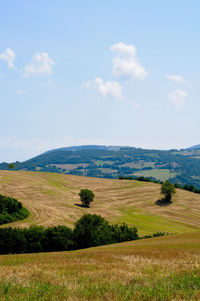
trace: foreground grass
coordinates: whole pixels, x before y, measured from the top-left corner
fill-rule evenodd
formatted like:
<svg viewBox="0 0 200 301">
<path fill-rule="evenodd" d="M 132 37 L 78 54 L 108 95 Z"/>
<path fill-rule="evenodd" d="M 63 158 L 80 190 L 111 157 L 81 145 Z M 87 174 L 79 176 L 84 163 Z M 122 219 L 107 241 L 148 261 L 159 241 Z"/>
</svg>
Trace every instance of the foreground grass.
<svg viewBox="0 0 200 301">
<path fill-rule="evenodd" d="M 99 214 L 111 223 L 120 223 L 125 222 L 130 226 L 136 226 L 139 230 L 139 235 L 150 234 L 159 231 L 178 233 L 194 232 L 200 229 L 200 195 L 177 189 L 177 193 L 174 197 L 174 202 L 170 206 L 164 207 L 160 207 L 154 203 L 160 198 L 160 185 L 158 184 L 140 182 L 136 181 L 116 180 L 93 178 L 84 177 L 60 174 L 20 171 L 0 171 L 0 193 L 17 198 L 29 210 L 30 215 L 26 220 L 10 224 L 11 226 L 22 227 L 28 227 L 33 224 L 42 225 L 46 227 L 50 226 L 63 225 L 73 227 L 74 223 L 84 214 L 88 213 L 95 214 Z M 87 188 L 93 190 L 95 194 L 95 199 L 90 208 L 82 208 L 78 205 L 80 201 L 78 194 L 81 188 Z"/>
<path fill-rule="evenodd" d="M 63 285 L 53 285 L 48 282 L 40 282 L 36 281 L 31 285 L 25 285 L 27 286 L 12 284 L 12 282 L 7 283 L 3 283 L 0 285 L 1 295 L 1 300 L 16 300 L 20 301 L 24 300 L 36 300 L 34 301 L 43 300 L 162 300 L 199 300 L 200 296 L 199 289 L 200 291 L 200 282 L 199 273 L 195 272 L 187 273 L 178 274 L 167 277 L 157 278 L 156 280 L 152 280 L 141 278 L 133 278 L 128 285 L 118 282 L 109 283 L 105 282 L 100 283 L 88 277 L 79 281 L 79 286 L 76 291 L 76 292 Z"/>
<path fill-rule="evenodd" d="M 196 300 L 200 300 L 200 232 L 195 234 L 179 235 L 174 235 L 125 243 L 82 250 L 71 252 L 66 252 L 39 254 L 17 255 L 6 255 L 0 256 L 0 300 L 83 300 Z"/>
</svg>

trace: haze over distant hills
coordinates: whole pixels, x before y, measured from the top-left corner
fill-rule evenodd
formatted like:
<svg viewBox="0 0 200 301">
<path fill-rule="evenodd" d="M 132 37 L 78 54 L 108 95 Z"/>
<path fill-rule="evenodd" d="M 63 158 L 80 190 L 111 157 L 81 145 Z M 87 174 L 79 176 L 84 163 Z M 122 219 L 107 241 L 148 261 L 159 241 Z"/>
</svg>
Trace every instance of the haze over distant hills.
<svg viewBox="0 0 200 301">
<path fill-rule="evenodd" d="M 187 148 L 188 150 L 199 149 L 200 149 L 200 144 Z"/>
<path fill-rule="evenodd" d="M 53 149 L 45 152 L 44 154 L 60 150 L 61 151 L 70 151 L 87 150 L 104 149 L 111 150 L 118 150 L 122 147 L 120 146 L 114 146 L 98 145 L 83 145 L 81 146 L 77 146 L 65 147 Z"/>
<path fill-rule="evenodd" d="M 80 146 L 75 146 L 63 147 L 49 150 L 43 153 L 44 154 L 51 152 L 58 151 L 58 150 L 67 151 L 87 150 L 98 149 L 115 150 L 120 150 L 120 148 L 125 148 L 123 147 L 129 148 L 136 149 L 136 147 L 130 146 L 122 146 L 100 145 L 78 145 Z M 185 150 L 187 150 L 200 149 L 200 144 L 186 148 Z M 137 148 L 140 149 L 142 148 Z M 183 148 L 182 150 L 184 150 Z"/>
<path fill-rule="evenodd" d="M 15 170 L 22 170 L 64 173 L 85 176 L 107 178 L 117 178 L 120 176 L 132 177 L 141 176 L 149 177 L 163 181 L 169 179 L 174 183 L 176 182 L 182 184 L 192 184 L 200 188 L 200 149 L 196 146 L 187 149 L 175 150 L 157 150 L 136 148 L 134 147 L 95 145 L 84 145 L 80 146 L 66 147 L 50 150 L 40 155 L 23 162 L 14 162 Z M 0 164 L 0 169 L 9 169 L 9 164 L 4 162 Z"/>
</svg>

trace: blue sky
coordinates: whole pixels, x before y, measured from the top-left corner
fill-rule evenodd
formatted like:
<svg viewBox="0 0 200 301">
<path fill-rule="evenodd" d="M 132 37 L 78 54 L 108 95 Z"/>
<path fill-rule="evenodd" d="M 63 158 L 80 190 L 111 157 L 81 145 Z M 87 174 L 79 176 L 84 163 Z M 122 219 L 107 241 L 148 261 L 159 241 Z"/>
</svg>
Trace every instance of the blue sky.
<svg viewBox="0 0 200 301">
<path fill-rule="evenodd" d="M 66 146 L 88 144 L 125 145 L 147 148 L 165 149 L 186 147 L 200 143 L 199 131 L 200 123 L 199 113 L 200 109 L 200 21 L 199 16 L 200 4 L 198 0 L 175 0 L 162 1 L 158 0 L 90 1 L 47 0 L 41 1 L 10 0 L 1 2 L 0 19 L 0 100 L 1 107 L 0 132 L 0 161 L 19 161 L 27 159 L 49 149 Z"/>
</svg>

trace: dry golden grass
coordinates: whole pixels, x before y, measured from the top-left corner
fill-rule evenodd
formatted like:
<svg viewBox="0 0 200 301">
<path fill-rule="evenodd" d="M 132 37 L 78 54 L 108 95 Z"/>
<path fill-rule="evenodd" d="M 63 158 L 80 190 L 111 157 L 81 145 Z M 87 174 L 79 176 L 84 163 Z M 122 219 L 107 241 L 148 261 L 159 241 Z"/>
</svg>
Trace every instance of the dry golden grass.
<svg viewBox="0 0 200 301">
<path fill-rule="evenodd" d="M 182 234 L 143 240 L 106 246 L 71 252 L 48 253 L 19 255 L 6 255 L 0 256 L 0 284 L 4 283 L 3 292 L 0 287 L 1 300 L 199 300 L 200 296 L 200 233 Z M 5 293 L 5 285 L 11 284 L 10 291 Z M 9 296 L 14 299 L 6 299 Z"/>
<path fill-rule="evenodd" d="M 80 177 L 60 174 L 6 171 L 0 171 L 0 193 L 15 197 L 29 209 L 31 215 L 27 220 L 14 223 L 11 225 L 25 227 L 34 223 L 39 225 L 48 226 L 62 224 L 72 226 L 75 221 L 85 213 L 93 213 L 100 214 L 111 222 L 120 222 L 125 221 L 138 227 L 141 233 L 149 233 L 164 230 L 175 232 L 186 232 L 183 234 L 173 235 L 106 246 L 70 252 L 12 255 L 0 255 L 0 300 L 30 301 L 97 300 L 112 300 L 116 301 L 138 300 L 161 301 L 200 300 L 200 195 L 179 190 L 174 198 L 174 203 L 166 207 L 160 207 L 154 204 L 159 197 L 160 185 L 133 181 L 123 181 Z M 95 192 L 96 197 L 90 209 L 82 208 L 76 205 L 80 203 L 78 195 L 81 188 L 89 188 Z"/>
<path fill-rule="evenodd" d="M 73 227 L 74 222 L 86 213 L 96 214 L 100 214 L 112 223 L 116 223 L 126 222 L 130 225 L 134 225 L 139 228 L 140 235 L 159 231 L 174 232 L 179 233 L 195 231 L 200 229 L 200 195 L 177 189 L 177 193 L 174 198 L 174 203 L 166 207 L 158 207 L 154 202 L 160 198 L 160 185 L 135 181 L 117 180 L 104 179 L 84 177 L 51 173 L 45 173 L 21 171 L 0 171 L 0 193 L 17 198 L 30 211 L 31 215 L 28 219 L 10 224 L 14 226 L 26 227 L 32 224 L 42 225 L 46 227 L 61 224 Z M 85 188 L 92 189 L 95 194 L 95 200 L 89 209 L 77 206 L 80 202 L 78 194 L 81 188 Z"/>
<path fill-rule="evenodd" d="M 49 279 L 48 274 L 52 279 L 57 278 L 60 282 L 60 276 L 62 270 L 73 274 L 73 270 L 75 271 L 74 275 L 75 277 L 86 274 L 88 275 L 88 270 L 91 270 L 91 274 L 105 273 L 109 279 L 129 281 L 133 276 L 148 274 L 150 270 L 157 271 L 159 275 L 165 276 L 169 275 L 173 272 L 181 272 L 193 269 L 200 269 L 200 231 L 199 233 L 172 235 L 150 239 L 145 239 L 134 241 L 98 247 L 75 251 L 65 252 L 58 252 L 34 254 L 12 255 L 0 255 L 0 276 L 8 280 L 16 276 L 20 276 L 20 282 L 32 280 L 34 275 L 40 273 L 45 274 L 44 279 Z M 58 274 L 55 276 L 55 270 L 58 270 Z M 94 265 L 94 269 L 90 267 Z"/>
</svg>

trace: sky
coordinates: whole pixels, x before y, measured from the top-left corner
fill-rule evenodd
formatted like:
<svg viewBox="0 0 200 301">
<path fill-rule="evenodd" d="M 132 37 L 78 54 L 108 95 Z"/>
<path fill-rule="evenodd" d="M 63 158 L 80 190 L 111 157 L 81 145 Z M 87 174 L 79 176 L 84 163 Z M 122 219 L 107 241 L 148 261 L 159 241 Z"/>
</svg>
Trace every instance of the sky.
<svg viewBox="0 0 200 301">
<path fill-rule="evenodd" d="M 103 0 L 99 1 L 85 0 L 42 0 L 9 0 L 0 2 L 0 103 L 1 110 L 0 127 L 0 162 L 23 161 L 50 149 L 75 145 L 97 144 L 102 145 L 120 145 L 159 149 L 184 148 L 200 143 L 200 116 L 200 20 L 199 16 L 200 8 L 200 0 L 170 0 L 166 1 L 154 0 Z"/>
</svg>

